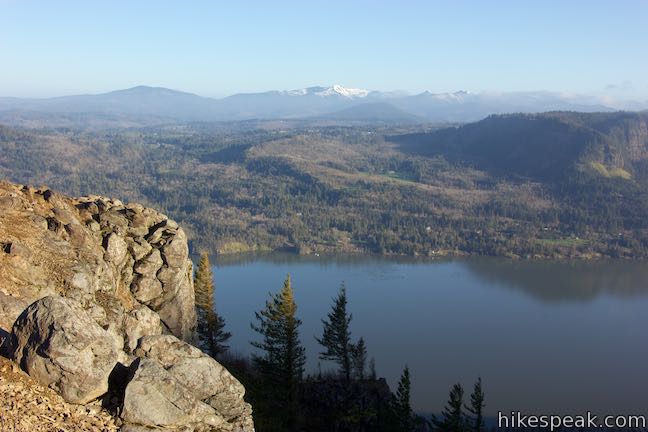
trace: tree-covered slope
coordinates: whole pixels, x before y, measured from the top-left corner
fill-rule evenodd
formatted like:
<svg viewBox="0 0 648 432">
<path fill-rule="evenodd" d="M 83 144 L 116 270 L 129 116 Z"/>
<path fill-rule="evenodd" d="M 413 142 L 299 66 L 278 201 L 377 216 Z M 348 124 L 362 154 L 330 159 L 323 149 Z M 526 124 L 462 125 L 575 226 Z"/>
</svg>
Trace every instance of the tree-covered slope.
<svg viewBox="0 0 648 432">
<path fill-rule="evenodd" d="M 445 129 L 429 133 L 404 135 L 391 138 L 406 152 L 422 155 L 441 155 L 452 162 L 470 165 L 499 176 L 524 177 L 547 182 L 561 181 L 578 171 L 592 172 L 603 177 L 615 177 L 630 178 L 635 174 L 640 178 L 645 176 L 645 162 L 648 158 L 648 113 L 587 113 L 555 112 L 540 114 L 520 114 L 491 116 L 481 121 L 454 128 Z"/>
<path fill-rule="evenodd" d="M 25 130 L 0 127 L 0 177 L 23 183 L 45 184 L 73 195 L 99 193 L 142 202 L 163 210 L 186 226 L 194 250 L 208 249 L 221 253 L 261 250 L 289 249 L 301 252 L 358 252 L 418 255 L 474 254 L 549 257 L 582 256 L 648 256 L 648 184 L 646 173 L 646 114 L 617 113 L 611 114 L 550 113 L 532 116 L 520 115 L 496 116 L 474 124 L 422 134 L 421 126 L 361 127 L 315 127 L 310 124 L 261 122 L 225 123 L 197 123 L 91 132 L 68 129 Z"/>
</svg>

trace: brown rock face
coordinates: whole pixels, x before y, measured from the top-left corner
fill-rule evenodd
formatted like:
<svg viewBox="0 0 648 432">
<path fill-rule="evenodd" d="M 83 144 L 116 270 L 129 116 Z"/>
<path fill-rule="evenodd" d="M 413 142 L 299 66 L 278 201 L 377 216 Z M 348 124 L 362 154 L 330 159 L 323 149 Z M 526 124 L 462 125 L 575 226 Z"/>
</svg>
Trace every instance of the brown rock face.
<svg viewBox="0 0 648 432">
<path fill-rule="evenodd" d="M 186 235 L 178 225 L 160 213 L 137 204 L 124 204 L 118 200 L 95 196 L 79 198 L 69 198 L 44 188 L 40 189 L 0 182 L 0 311 L 0 333 L 9 332 L 19 313 L 29 304 L 48 295 L 56 295 L 77 300 L 90 314 L 98 324 L 113 333 L 115 340 L 132 340 L 124 328 L 126 321 L 132 323 L 135 316 L 146 316 L 150 324 L 150 315 L 142 312 L 143 306 L 160 316 L 163 331 L 174 335 L 183 340 L 192 341 L 196 324 L 193 292 L 192 265 L 189 259 Z M 148 324 L 139 327 L 144 328 L 156 328 Z"/>
<path fill-rule="evenodd" d="M 124 204 L 120 201 L 96 196 L 71 199 L 45 188 L 40 189 L 0 182 L 0 354 L 8 355 L 34 379 L 59 393 L 67 403 L 86 404 L 98 398 L 108 401 L 120 412 L 124 431 L 156 430 L 171 431 L 253 432 L 252 409 L 243 399 L 245 389 L 226 369 L 191 345 L 195 336 L 196 320 L 192 264 L 189 259 L 186 235 L 178 225 L 160 213 L 137 204 Z"/>
</svg>

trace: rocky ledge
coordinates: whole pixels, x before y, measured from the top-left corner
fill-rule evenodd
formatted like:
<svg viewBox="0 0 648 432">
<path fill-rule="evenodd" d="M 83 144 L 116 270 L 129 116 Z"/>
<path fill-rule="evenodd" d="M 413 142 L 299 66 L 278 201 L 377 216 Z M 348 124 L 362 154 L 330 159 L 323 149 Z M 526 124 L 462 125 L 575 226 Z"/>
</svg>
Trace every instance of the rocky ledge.
<svg viewBox="0 0 648 432">
<path fill-rule="evenodd" d="M 0 182 L 0 353 L 14 361 L 37 382 L 56 391 L 68 404 L 99 404 L 110 410 L 123 431 L 168 430 L 181 431 L 253 431 L 251 408 L 243 399 L 245 389 L 221 365 L 192 346 L 196 324 L 192 272 L 185 232 L 173 221 L 151 209 L 98 196 L 69 198 L 49 190 Z"/>
</svg>

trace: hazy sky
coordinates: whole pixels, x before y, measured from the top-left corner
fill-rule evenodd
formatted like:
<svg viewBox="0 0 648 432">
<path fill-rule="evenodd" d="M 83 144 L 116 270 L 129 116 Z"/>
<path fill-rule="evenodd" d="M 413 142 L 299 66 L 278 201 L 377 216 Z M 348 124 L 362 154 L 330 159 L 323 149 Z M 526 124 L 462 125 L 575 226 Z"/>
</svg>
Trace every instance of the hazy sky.
<svg viewBox="0 0 648 432">
<path fill-rule="evenodd" d="M 222 96 L 234 93 L 334 84 L 380 90 L 481 91 L 549 90 L 648 99 L 648 0 L 472 1 L 295 1 L 112 1 L 0 0 L 0 96 L 43 96 L 101 92 L 143 84 L 184 90 L 207 96 Z"/>
</svg>

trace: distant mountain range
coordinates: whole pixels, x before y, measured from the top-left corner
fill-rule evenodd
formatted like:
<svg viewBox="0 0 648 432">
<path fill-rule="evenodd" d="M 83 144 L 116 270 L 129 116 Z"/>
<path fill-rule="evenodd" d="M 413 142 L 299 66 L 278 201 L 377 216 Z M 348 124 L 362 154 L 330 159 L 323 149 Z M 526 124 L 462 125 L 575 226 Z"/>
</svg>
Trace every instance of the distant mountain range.
<svg viewBox="0 0 648 432">
<path fill-rule="evenodd" d="M 340 122 L 349 121 L 400 123 L 441 122 L 467 122 L 481 119 L 491 114 L 506 113 L 530 113 L 559 110 L 589 112 L 614 111 L 610 107 L 600 104 L 593 98 L 566 96 L 558 93 L 546 92 L 470 93 L 462 91 L 451 93 L 424 93 L 409 95 L 399 92 L 380 92 L 334 85 L 329 87 L 312 87 L 295 90 L 237 94 L 220 99 L 204 97 L 189 93 L 157 87 L 140 86 L 102 94 L 69 96 L 39 99 L 0 97 L 0 120 L 34 118 L 56 115 L 63 116 L 90 114 L 125 119 L 132 117 L 146 121 L 231 121 L 257 119 L 333 119 Z"/>
</svg>

